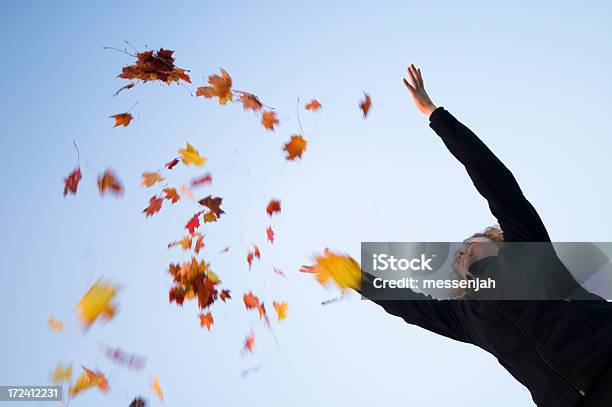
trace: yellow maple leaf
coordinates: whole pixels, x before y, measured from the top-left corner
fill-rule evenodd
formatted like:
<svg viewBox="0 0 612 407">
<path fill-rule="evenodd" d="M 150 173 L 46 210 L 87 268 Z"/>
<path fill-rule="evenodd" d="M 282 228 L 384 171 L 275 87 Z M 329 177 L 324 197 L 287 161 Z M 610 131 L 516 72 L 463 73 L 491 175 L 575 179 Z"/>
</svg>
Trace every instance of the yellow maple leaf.
<svg viewBox="0 0 612 407">
<path fill-rule="evenodd" d="M 52 383 L 57 384 L 61 383 L 65 381 L 69 381 L 72 377 L 72 364 L 65 366 L 61 363 L 58 363 L 51 375 L 51 379 Z"/>
<path fill-rule="evenodd" d="M 74 397 L 79 394 L 79 393 L 92 387 L 98 387 L 100 391 L 106 393 L 108 390 L 108 383 L 104 375 L 99 371 L 95 372 L 82 366 L 83 370 L 84 370 L 81 376 L 79 376 L 74 384 L 69 387 L 68 392 L 71 397 Z"/>
<path fill-rule="evenodd" d="M 162 401 L 164 400 L 164 396 L 158 379 L 157 376 L 155 376 L 152 381 L 152 388 L 155 393 L 160 399 Z"/>
<path fill-rule="evenodd" d="M 158 182 L 160 182 L 165 179 L 157 172 L 143 172 L 142 177 L 141 186 L 151 187 L 153 185 Z"/>
<path fill-rule="evenodd" d="M 338 254 L 326 249 L 323 254 L 315 258 L 315 264 L 307 269 L 308 272 L 315 273 L 317 279 L 322 285 L 326 285 L 331 281 L 338 285 L 343 290 L 348 288 L 355 289 L 360 288 L 361 272 L 358 262 L 349 256 Z"/>
<path fill-rule="evenodd" d="M 205 157 L 201 157 L 198 150 L 188 143 L 185 149 L 179 149 L 178 152 L 181 156 L 183 163 L 187 165 L 191 164 L 195 166 L 202 166 L 206 163 L 207 159 Z"/>
<path fill-rule="evenodd" d="M 99 316 L 107 320 L 111 319 L 116 314 L 116 305 L 112 303 L 118 289 L 118 287 L 110 283 L 99 280 L 97 280 L 90 288 L 82 298 L 77 305 L 80 320 L 84 325 L 88 329 Z"/>
<path fill-rule="evenodd" d="M 60 321 L 56 319 L 51 316 L 49 316 L 48 319 L 48 324 L 51 329 L 56 332 L 62 330 L 64 326 L 64 324 Z"/>
<path fill-rule="evenodd" d="M 284 320 L 287 316 L 287 312 L 288 304 L 287 302 L 280 302 L 280 303 L 273 301 L 273 305 L 277 314 L 278 320 L 280 321 Z"/>
</svg>

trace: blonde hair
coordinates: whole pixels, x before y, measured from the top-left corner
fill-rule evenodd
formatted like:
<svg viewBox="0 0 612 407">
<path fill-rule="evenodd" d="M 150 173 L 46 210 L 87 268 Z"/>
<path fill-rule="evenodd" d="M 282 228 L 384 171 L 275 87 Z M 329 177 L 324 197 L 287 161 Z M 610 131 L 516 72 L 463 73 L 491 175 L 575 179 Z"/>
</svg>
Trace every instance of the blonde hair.
<svg viewBox="0 0 612 407">
<path fill-rule="evenodd" d="M 478 237 L 485 237 L 500 245 L 504 241 L 502 229 L 498 225 L 494 225 L 485 228 L 482 232 L 478 232 L 463 240 L 463 248 L 455 252 L 455 258 L 452 265 L 452 272 L 451 276 L 455 279 L 461 280 L 466 278 L 459 273 L 457 261 L 458 254 L 466 248 L 471 239 Z M 451 298 L 459 299 L 463 297 L 471 291 L 469 288 L 458 288 L 451 293 Z"/>
</svg>

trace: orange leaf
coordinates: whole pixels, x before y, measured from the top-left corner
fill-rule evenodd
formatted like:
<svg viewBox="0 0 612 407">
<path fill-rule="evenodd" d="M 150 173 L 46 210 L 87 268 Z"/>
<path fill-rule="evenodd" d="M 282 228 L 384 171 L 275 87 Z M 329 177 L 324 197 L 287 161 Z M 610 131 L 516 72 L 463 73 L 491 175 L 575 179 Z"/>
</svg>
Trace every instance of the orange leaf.
<svg viewBox="0 0 612 407">
<path fill-rule="evenodd" d="M 310 102 L 305 105 L 305 109 L 308 110 L 312 110 L 314 113 L 322 107 L 320 103 L 316 99 L 312 99 Z"/>
<path fill-rule="evenodd" d="M 205 244 L 203 242 L 203 235 L 199 233 L 195 233 L 195 235 L 197 235 L 196 243 L 194 249 L 194 251 L 197 255 L 201 249 L 204 248 Z"/>
<path fill-rule="evenodd" d="M 206 326 L 206 327 L 210 332 L 210 328 L 214 321 L 213 317 L 210 311 L 205 314 L 201 314 L 199 315 L 201 327 Z"/>
<path fill-rule="evenodd" d="M 279 121 L 275 112 L 271 111 L 264 111 L 262 115 L 262 119 L 261 122 L 266 129 L 273 131 L 275 130 L 274 127 L 276 125 L 280 122 Z"/>
<path fill-rule="evenodd" d="M 115 119 L 115 123 L 113 127 L 117 127 L 122 125 L 126 128 L 130 123 L 133 118 L 132 114 L 125 112 L 127 113 L 116 114 L 109 117 Z"/>
<path fill-rule="evenodd" d="M 160 172 L 143 172 L 142 177 L 141 186 L 147 187 L 151 187 L 153 185 L 158 182 L 160 182 L 165 179 L 158 173 Z"/>
<path fill-rule="evenodd" d="M 48 324 L 49 326 L 52 330 L 57 332 L 62 330 L 64 326 L 64 324 L 60 321 L 56 319 L 51 316 L 49 316 L 48 319 Z"/>
<path fill-rule="evenodd" d="M 297 158 L 302 158 L 302 153 L 306 150 L 307 146 L 307 141 L 300 135 L 292 135 L 289 142 L 284 145 L 283 150 L 287 153 L 286 160 L 294 160 Z"/>
<path fill-rule="evenodd" d="M 64 197 L 67 196 L 68 191 L 73 195 L 75 195 L 77 191 L 78 185 L 82 177 L 81 170 L 80 172 L 80 167 L 76 167 L 64 180 L 64 189 L 63 193 Z"/>
<path fill-rule="evenodd" d="M 147 218 L 151 216 L 160 211 L 164 199 L 156 196 L 152 196 L 154 197 L 151 197 L 149 202 L 149 206 L 145 208 L 142 212 L 145 213 Z"/>
<path fill-rule="evenodd" d="M 243 300 L 246 307 L 248 309 L 258 308 L 260 304 L 258 297 L 253 294 L 252 292 L 248 292 L 248 293 L 243 295 Z"/>
<path fill-rule="evenodd" d="M 197 88 L 196 92 L 196 96 L 203 96 L 207 98 L 219 97 L 219 104 L 224 105 L 229 101 L 232 101 L 233 94 L 231 90 L 232 82 L 232 78 L 225 70 L 221 68 L 221 75 L 212 75 L 208 77 L 208 82 L 210 86 L 202 86 Z"/>
<path fill-rule="evenodd" d="M 152 381 L 152 385 L 151 386 L 154 392 L 162 402 L 164 399 L 163 391 L 162 391 L 158 378 L 155 376 Z"/>
<path fill-rule="evenodd" d="M 226 300 L 227 299 L 231 299 L 231 295 L 229 290 L 225 289 L 226 290 L 222 290 L 220 294 L 220 298 L 224 303 Z"/>
<path fill-rule="evenodd" d="M 244 347 L 245 350 L 247 350 L 252 353 L 255 342 L 255 333 L 253 332 L 251 332 L 247 337 L 245 340 Z"/>
<path fill-rule="evenodd" d="M 277 314 L 278 320 L 280 321 L 284 320 L 287 316 L 287 312 L 288 304 L 287 302 L 282 302 L 278 303 L 273 301 L 273 305 Z"/>
<path fill-rule="evenodd" d="M 371 100 L 370 96 L 366 93 L 364 92 L 365 99 L 364 100 L 360 102 L 359 107 L 363 112 L 364 118 L 366 118 L 371 107 Z"/>
<path fill-rule="evenodd" d="M 108 383 L 105 377 L 101 372 L 97 371 L 95 372 L 84 367 L 82 367 L 84 371 L 82 375 L 76 380 L 75 384 L 69 387 L 68 392 L 71 397 L 74 397 L 83 391 L 95 386 L 105 394 L 108 390 Z"/>
<path fill-rule="evenodd" d="M 165 199 L 170 200 L 173 204 L 177 202 L 180 198 L 175 188 L 164 188 L 163 191 L 165 194 Z"/>
<path fill-rule="evenodd" d="M 281 209 L 280 201 L 278 200 L 273 200 L 275 199 L 271 200 L 267 206 L 266 211 L 267 212 L 269 216 L 271 216 L 275 213 L 280 213 Z"/>
<path fill-rule="evenodd" d="M 246 92 L 242 92 L 241 94 L 240 92 L 240 102 L 242 102 L 244 110 L 246 110 L 250 109 L 256 112 L 262 109 L 263 105 L 258 98 L 254 95 Z"/>
<path fill-rule="evenodd" d="M 97 184 L 101 195 L 104 195 L 105 191 L 109 191 L 115 195 L 121 195 L 123 191 L 123 187 L 119 180 L 116 177 L 112 170 L 108 169 L 103 173 L 103 175 L 98 177 Z"/>
</svg>

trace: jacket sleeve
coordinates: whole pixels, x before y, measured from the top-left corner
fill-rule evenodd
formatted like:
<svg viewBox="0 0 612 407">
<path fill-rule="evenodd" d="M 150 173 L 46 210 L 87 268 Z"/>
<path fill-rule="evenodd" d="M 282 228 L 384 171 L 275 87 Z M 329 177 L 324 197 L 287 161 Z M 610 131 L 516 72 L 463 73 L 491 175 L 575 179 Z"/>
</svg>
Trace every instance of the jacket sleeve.
<svg viewBox="0 0 612 407">
<path fill-rule="evenodd" d="M 478 191 L 487 201 L 492 214 L 496 217 L 504 234 L 504 241 L 543 242 L 550 242 L 549 236 L 544 225 L 535 209 L 524 196 L 513 175 L 482 141 L 468 128 L 442 107 L 438 107 L 430 116 L 430 126 L 438 135 L 455 158 L 464 165 L 473 183 Z"/>
<path fill-rule="evenodd" d="M 358 291 L 364 297 L 369 299 L 379 305 L 389 314 L 400 317 L 406 322 L 458 341 L 465 342 L 470 342 L 465 329 L 466 324 L 462 322 L 463 308 L 465 301 L 459 300 L 438 300 L 430 296 L 415 292 L 409 289 L 402 289 L 402 299 L 380 299 L 385 297 L 384 293 L 374 287 L 373 282 L 374 276 L 362 271 L 361 287 Z M 392 297 L 397 298 L 397 294 Z"/>
</svg>

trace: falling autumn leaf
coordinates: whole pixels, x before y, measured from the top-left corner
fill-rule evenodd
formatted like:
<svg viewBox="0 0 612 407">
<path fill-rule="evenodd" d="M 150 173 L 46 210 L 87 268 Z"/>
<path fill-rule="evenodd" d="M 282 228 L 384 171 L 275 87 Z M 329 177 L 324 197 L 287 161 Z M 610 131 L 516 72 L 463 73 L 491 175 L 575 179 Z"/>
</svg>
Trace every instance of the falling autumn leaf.
<svg viewBox="0 0 612 407">
<path fill-rule="evenodd" d="M 231 295 L 229 290 L 225 289 L 226 290 L 222 290 L 220 294 L 220 298 L 224 303 L 226 300 L 227 299 L 231 299 Z"/>
<path fill-rule="evenodd" d="M 244 110 L 248 110 L 250 109 L 256 112 L 261 110 L 263 108 L 263 104 L 260 101 L 255 95 L 245 92 L 241 92 L 239 98 L 240 102 L 242 102 Z"/>
<path fill-rule="evenodd" d="M 275 234 L 270 225 L 266 230 L 267 237 L 269 242 L 272 243 L 274 242 L 274 236 Z"/>
<path fill-rule="evenodd" d="M 64 324 L 60 321 L 56 319 L 51 316 L 49 316 L 48 319 L 48 324 L 49 326 L 52 330 L 57 332 L 62 330 L 64 326 Z"/>
<path fill-rule="evenodd" d="M 146 407 L 146 403 L 144 399 L 140 397 L 136 397 L 130 404 L 128 407 Z"/>
<path fill-rule="evenodd" d="M 214 214 L 216 219 L 225 213 L 220 207 L 223 199 L 220 197 L 213 197 L 210 195 L 197 202 L 201 205 L 207 208 L 210 213 Z"/>
<path fill-rule="evenodd" d="M 150 198 L 150 199 L 148 207 L 147 207 L 141 212 L 145 213 L 145 214 L 147 218 L 151 216 L 160 211 L 164 199 L 156 196 L 154 196 Z"/>
<path fill-rule="evenodd" d="M 243 295 L 243 300 L 246 307 L 248 309 L 258 308 L 260 304 L 259 298 L 252 293 L 253 292 L 247 292 L 249 293 Z"/>
<path fill-rule="evenodd" d="M 212 175 L 208 173 L 200 177 L 196 178 L 191 181 L 191 186 L 194 187 L 206 184 L 211 184 L 212 182 Z"/>
<path fill-rule="evenodd" d="M 73 195 L 75 195 L 77 191 L 78 185 L 82 177 L 82 174 L 80 170 L 80 167 L 76 167 L 64 180 L 64 189 L 63 193 L 64 197 L 67 196 L 68 191 Z"/>
<path fill-rule="evenodd" d="M 121 195 L 123 191 L 123 186 L 112 171 L 113 170 L 107 169 L 102 175 L 98 177 L 97 183 L 100 194 L 103 195 L 108 191 L 116 195 Z"/>
<path fill-rule="evenodd" d="M 185 165 L 203 166 L 207 160 L 205 157 L 201 157 L 198 150 L 188 143 L 185 149 L 179 149 L 178 152 L 181 155 L 182 161 Z"/>
<path fill-rule="evenodd" d="M 287 316 L 287 312 L 288 304 L 287 302 L 273 302 L 273 305 L 277 314 L 278 320 L 280 321 L 284 320 Z"/>
<path fill-rule="evenodd" d="M 316 99 L 312 99 L 310 102 L 305 105 L 305 109 L 308 110 L 312 110 L 314 113 L 322 107 L 320 103 Z"/>
<path fill-rule="evenodd" d="M 282 276 L 280 277 L 284 277 L 286 276 L 284 272 L 281 270 L 277 268 L 275 268 L 273 269 L 275 274 Z"/>
<path fill-rule="evenodd" d="M 281 209 L 280 201 L 278 200 L 272 199 L 269 203 L 266 208 L 266 212 L 267 212 L 269 216 L 271 216 L 275 213 L 280 213 Z"/>
<path fill-rule="evenodd" d="M 279 121 L 275 112 L 271 111 L 264 111 L 262 115 L 261 123 L 262 123 L 264 127 L 268 130 L 275 131 L 274 126 L 278 124 L 280 122 Z"/>
<path fill-rule="evenodd" d="M 59 384 L 61 383 L 70 381 L 72 377 L 73 370 L 71 364 L 66 366 L 59 362 L 51 374 L 51 382 L 55 384 Z"/>
<path fill-rule="evenodd" d="M 203 235 L 199 233 L 195 233 L 195 236 L 197 236 L 196 242 L 194 248 L 194 253 L 197 254 L 198 254 L 200 250 L 204 248 L 205 245 L 203 241 L 204 236 Z"/>
<path fill-rule="evenodd" d="M 175 241 L 169 244 L 168 243 L 168 248 L 170 248 L 176 246 L 180 246 L 184 250 L 188 250 L 191 248 L 192 244 L 192 235 L 188 235 L 183 238 L 183 239 Z"/>
<path fill-rule="evenodd" d="M 255 333 L 253 332 L 251 332 L 247 337 L 245 340 L 244 347 L 244 349 L 252 353 L 255 343 Z"/>
<path fill-rule="evenodd" d="M 289 142 L 284 145 L 283 149 L 287 154 L 285 158 L 287 160 L 294 160 L 297 158 L 302 158 L 302 153 L 306 150 L 307 146 L 307 141 L 300 135 L 292 135 Z"/>
<path fill-rule="evenodd" d="M 173 56 L 174 51 L 161 48 L 156 52 L 152 50 L 136 53 L 136 63 L 122 68 L 122 73 L 117 77 L 127 79 L 136 79 L 145 82 L 157 80 L 169 84 L 181 80 L 191 84 L 190 77 L 186 74 L 187 70 L 179 68 L 174 65 L 175 60 Z"/>
<path fill-rule="evenodd" d="M 210 332 L 211 328 L 210 328 L 214 321 L 213 317 L 210 311 L 205 314 L 200 314 L 199 316 L 200 322 L 200 326 L 202 327 L 206 326 L 206 327 Z"/>
<path fill-rule="evenodd" d="M 76 380 L 75 384 L 69 387 L 68 392 L 71 397 L 74 397 L 79 394 L 79 393 L 92 387 L 97 387 L 101 392 L 106 393 L 109 387 L 107 381 L 105 377 L 101 372 L 97 371 L 95 372 L 84 367 L 82 367 L 84 371 L 80 377 Z"/>
<path fill-rule="evenodd" d="M 364 95 L 365 99 L 359 103 L 359 108 L 362 110 L 364 118 L 366 118 L 368 114 L 371 107 L 371 100 L 370 96 L 366 93 L 364 91 Z"/>
<path fill-rule="evenodd" d="M 303 266 L 299 271 L 316 274 L 317 279 L 323 286 L 332 280 L 337 285 L 343 290 L 348 288 L 355 289 L 360 288 L 361 272 L 358 262 L 349 256 L 335 253 L 325 248 L 323 255 L 316 256 L 314 265 L 310 266 Z"/>
<path fill-rule="evenodd" d="M 116 348 L 104 345 L 100 345 L 106 357 L 110 359 L 113 362 L 122 366 L 135 370 L 141 370 L 145 368 L 146 362 L 146 357 L 140 356 L 134 354 L 128 353 L 119 348 Z"/>
<path fill-rule="evenodd" d="M 115 97 L 119 95 L 119 93 L 120 93 L 124 90 L 130 89 L 134 87 L 136 85 L 133 83 L 128 83 L 128 84 L 122 87 L 116 91 L 113 95 Z"/>
<path fill-rule="evenodd" d="M 152 381 L 152 385 L 151 386 L 154 392 L 158 397 L 161 401 L 164 401 L 164 396 L 158 379 L 157 376 L 155 376 Z"/>
<path fill-rule="evenodd" d="M 226 253 L 230 251 L 230 247 L 228 247 L 230 246 L 226 247 L 219 252 L 221 253 Z"/>
<path fill-rule="evenodd" d="M 225 70 L 221 68 L 221 75 L 210 75 L 208 78 L 208 82 L 210 86 L 202 86 L 197 88 L 196 92 L 196 96 L 203 96 L 208 99 L 217 97 L 220 105 L 225 105 L 228 101 L 232 101 L 233 94 L 231 90 L 232 82 L 232 78 Z"/>
<path fill-rule="evenodd" d="M 181 189 L 181 194 L 185 196 L 189 199 L 192 200 L 194 199 L 192 189 L 186 186 L 182 186 Z"/>
<path fill-rule="evenodd" d="M 200 227 L 199 217 L 201 214 L 201 212 L 198 212 L 191 218 L 185 226 L 185 227 L 189 232 L 192 236 L 194 233 L 196 228 Z"/>
<path fill-rule="evenodd" d="M 127 127 L 130 123 L 133 118 L 132 114 L 125 112 L 127 113 L 123 113 L 112 115 L 109 117 L 115 119 L 115 123 L 113 127 L 117 127 L 123 125 L 121 126 Z"/>
<path fill-rule="evenodd" d="M 179 158 L 175 158 L 169 162 L 165 164 L 165 166 L 168 170 L 172 170 L 180 161 Z"/>
<path fill-rule="evenodd" d="M 167 187 L 169 188 L 164 188 L 163 191 L 165 194 L 165 199 L 170 200 L 172 204 L 176 203 L 180 198 L 175 188 L 173 188 Z"/>
<path fill-rule="evenodd" d="M 88 328 L 100 317 L 106 320 L 111 319 L 116 313 L 116 306 L 113 301 L 118 289 L 116 285 L 98 279 L 90 288 L 82 298 L 77 305 L 77 309 L 79 314 L 79 318 L 84 327 Z"/>
<path fill-rule="evenodd" d="M 156 183 L 160 182 L 165 179 L 158 173 L 160 172 L 143 172 L 142 177 L 141 186 L 146 187 L 150 187 L 154 185 Z"/>
</svg>

